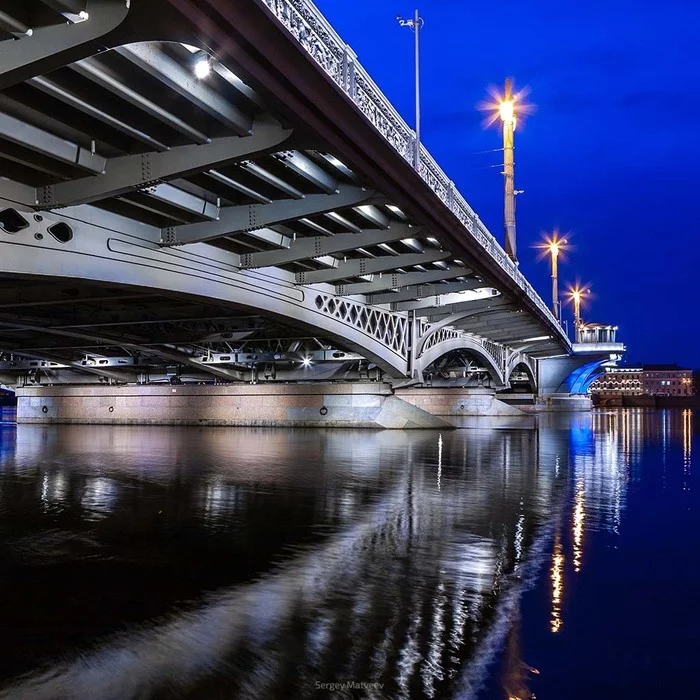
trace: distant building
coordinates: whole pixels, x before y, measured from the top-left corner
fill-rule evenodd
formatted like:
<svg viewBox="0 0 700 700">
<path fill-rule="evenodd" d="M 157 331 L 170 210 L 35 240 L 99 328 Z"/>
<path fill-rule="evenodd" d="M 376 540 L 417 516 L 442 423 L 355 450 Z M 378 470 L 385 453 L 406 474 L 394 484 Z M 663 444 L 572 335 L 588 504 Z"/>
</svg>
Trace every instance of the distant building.
<svg viewBox="0 0 700 700">
<path fill-rule="evenodd" d="M 627 396 L 638 396 L 644 394 L 643 377 L 643 368 L 607 367 L 605 373 L 591 384 L 590 390 L 591 394 L 596 394 L 602 398 L 609 398 Z"/>
<path fill-rule="evenodd" d="M 604 374 L 592 383 L 590 390 L 591 394 L 596 394 L 602 399 L 629 396 L 690 396 L 694 394 L 693 372 L 673 364 L 666 365 L 646 365 L 637 368 L 617 367 L 609 367 Z"/>
<path fill-rule="evenodd" d="M 643 365 L 643 373 L 644 393 L 653 396 L 690 396 L 694 394 L 693 374 L 691 370 L 682 368 L 675 364 L 665 365 Z"/>
</svg>

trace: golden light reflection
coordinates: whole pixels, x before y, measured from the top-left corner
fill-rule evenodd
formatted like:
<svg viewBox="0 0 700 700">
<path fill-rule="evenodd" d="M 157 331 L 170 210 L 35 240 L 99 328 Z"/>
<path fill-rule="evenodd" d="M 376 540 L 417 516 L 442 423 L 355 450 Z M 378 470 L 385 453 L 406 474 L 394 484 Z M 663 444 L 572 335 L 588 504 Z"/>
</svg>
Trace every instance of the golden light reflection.
<svg viewBox="0 0 700 700">
<path fill-rule="evenodd" d="M 551 633 L 558 633 L 563 625 L 561 613 L 561 604 L 563 593 L 563 572 L 565 559 L 561 542 L 559 532 L 557 531 L 553 552 L 552 561 L 552 566 L 550 570 L 550 578 L 552 586 L 552 607 L 550 625 Z"/>
<path fill-rule="evenodd" d="M 690 490 L 687 479 L 690 473 L 692 453 L 693 427 L 693 411 L 690 409 L 684 409 L 682 414 L 683 428 L 683 465 L 684 481 L 683 490 Z"/>
<path fill-rule="evenodd" d="M 573 563 L 575 572 L 580 572 L 582 565 L 583 541 L 585 519 L 586 515 L 585 508 L 585 491 L 583 479 L 580 479 L 577 484 L 574 502 L 573 517 L 573 544 L 574 554 Z"/>
</svg>

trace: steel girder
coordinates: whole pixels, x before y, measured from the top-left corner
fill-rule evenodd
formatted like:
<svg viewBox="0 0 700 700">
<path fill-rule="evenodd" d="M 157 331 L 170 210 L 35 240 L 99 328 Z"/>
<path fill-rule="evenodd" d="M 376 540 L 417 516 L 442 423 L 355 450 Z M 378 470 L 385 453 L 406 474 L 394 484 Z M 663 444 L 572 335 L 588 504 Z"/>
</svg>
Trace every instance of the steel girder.
<svg viewBox="0 0 700 700">
<path fill-rule="evenodd" d="M 357 309 L 340 317 L 323 300 L 323 291 L 296 287 L 293 273 L 277 268 L 245 271 L 232 264 L 232 255 L 229 251 L 201 244 L 176 248 L 162 248 L 151 240 L 151 227 L 134 227 L 122 233 L 123 218 L 95 208 L 84 221 L 84 207 L 77 207 L 43 215 L 41 222 L 29 217 L 29 226 L 10 237 L 0 231 L 0 258 L 3 268 L 21 276 L 51 280 L 76 278 L 95 283 L 116 284 L 140 290 L 146 288 L 161 294 L 189 297 L 227 306 L 238 313 L 254 312 L 284 323 L 292 319 L 294 323 L 351 351 L 360 353 L 391 376 L 405 376 L 409 357 L 403 343 L 397 345 L 394 332 L 389 336 L 386 328 L 406 325 L 405 316 L 372 307 L 360 301 L 347 301 Z M 58 221 L 69 223 L 75 234 L 68 245 L 61 243 L 45 232 Z M 117 345 L 143 346 L 141 338 L 129 340 L 86 331 L 86 339 Z M 40 241 L 35 238 L 35 232 L 44 236 Z"/>
<path fill-rule="evenodd" d="M 125 84 L 121 76 L 104 63 L 94 58 L 87 58 L 75 63 L 71 64 L 70 69 L 105 89 L 169 127 L 177 131 L 195 143 L 202 144 L 208 143 L 210 139 L 206 134 L 172 112 L 166 109 L 141 93 Z"/>
<path fill-rule="evenodd" d="M 252 122 L 250 116 L 244 113 L 201 80 L 197 79 L 192 72 L 151 43 L 140 43 L 116 48 L 115 51 L 177 93 L 183 96 L 201 110 L 229 128 L 235 133 L 241 136 L 251 134 Z"/>
<path fill-rule="evenodd" d="M 433 306 L 424 308 L 420 308 L 415 311 L 417 316 L 426 317 L 430 322 L 442 320 L 446 316 L 454 316 L 463 312 L 471 312 L 477 310 L 483 311 L 483 310 L 512 305 L 513 304 L 499 295 L 496 296 L 453 303 L 437 307 Z"/>
<path fill-rule="evenodd" d="M 395 223 L 385 230 L 379 229 L 362 230 L 357 233 L 336 234 L 331 236 L 301 238 L 294 240 L 289 239 L 288 247 L 278 251 L 265 251 L 241 255 L 240 264 L 242 269 L 251 269 L 279 265 L 322 256 L 356 249 L 362 247 L 373 246 L 406 238 L 420 233 L 421 227 Z"/>
<path fill-rule="evenodd" d="M 402 288 L 406 286 L 419 285 L 461 277 L 468 277 L 474 274 L 472 268 L 462 267 L 449 267 L 451 268 L 414 272 L 389 274 L 367 282 L 344 284 L 336 286 L 336 294 L 341 295 L 364 294 L 371 295 L 376 292 Z"/>
<path fill-rule="evenodd" d="M 103 173 L 105 168 L 106 159 L 77 144 L 54 135 L 44 130 L 26 123 L 6 113 L 0 112 L 0 136 L 5 139 L 36 152 L 47 155 L 61 162 L 95 173 Z"/>
<path fill-rule="evenodd" d="M 409 301 L 399 302 L 392 305 L 392 308 L 399 311 L 424 310 L 432 312 L 459 303 L 468 303 L 480 301 L 490 301 L 501 295 L 496 294 L 484 295 L 473 297 L 472 299 L 466 298 L 463 292 L 455 291 L 447 293 L 439 293 L 435 295 Z M 468 287 L 474 289 L 473 285 L 465 285 Z M 483 282 L 478 284 L 483 287 Z"/>
<path fill-rule="evenodd" d="M 372 197 L 374 193 L 358 187 L 342 186 L 337 193 L 309 195 L 299 200 L 276 200 L 266 204 L 259 204 L 227 207 L 221 208 L 219 219 L 212 222 L 189 224 L 164 229 L 161 238 L 161 245 L 174 246 L 200 242 L 205 242 L 240 232 L 246 232 L 310 215 L 331 211 L 335 209 L 352 206 L 366 201 Z"/>
<path fill-rule="evenodd" d="M 466 281 L 450 282 L 442 284 L 431 284 L 413 285 L 397 291 L 370 295 L 370 302 L 374 304 L 382 304 L 423 299 L 454 292 L 469 291 L 482 287 L 488 286 L 485 282 L 478 278 L 473 278 Z M 396 309 L 400 308 L 397 304 Z"/>
<path fill-rule="evenodd" d="M 156 151 L 165 151 L 169 148 L 160 141 L 131 124 L 120 119 L 99 108 L 93 103 L 74 94 L 51 79 L 41 76 L 36 76 L 26 82 L 32 86 L 40 90 L 46 94 L 96 120 L 145 144 Z"/>
<path fill-rule="evenodd" d="M 149 187 L 162 188 L 160 181 L 179 178 L 203 169 L 214 169 L 243 158 L 275 148 L 289 138 L 292 132 L 275 124 L 259 121 L 254 124 L 251 135 L 225 137 L 214 139 L 206 144 L 174 147 L 164 152 L 153 152 L 110 159 L 103 163 L 100 177 L 87 177 L 38 188 L 35 203 L 41 207 L 68 206 L 87 203 L 120 195 L 136 189 Z"/>
<path fill-rule="evenodd" d="M 36 326 L 29 323 L 15 322 L 0 319 L 0 327 L 24 330 L 31 330 L 60 336 L 69 337 L 133 349 L 160 357 L 165 360 L 197 368 L 220 378 L 231 380 L 240 378 L 238 374 L 218 367 L 208 367 L 196 358 L 174 349 L 155 348 L 151 346 L 146 347 L 137 342 L 130 341 L 117 337 L 107 336 L 102 333 L 94 333 L 82 331 L 57 329 L 47 325 L 41 326 Z"/>
<path fill-rule="evenodd" d="M 332 282 L 348 278 L 364 276 L 369 274 L 440 261 L 450 257 L 450 252 L 435 250 L 424 253 L 411 253 L 393 256 L 389 255 L 373 258 L 362 258 L 339 262 L 337 267 L 330 269 L 296 273 L 296 283 L 302 285 L 325 282 Z"/>
<path fill-rule="evenodd" d="M 14 42 L 5 42 L 2 51 L 2 62 L 0 66 L 0 90 L 42 73 L 47 73 L 63 66 L 70 62 L 94 53 L 97 48 L 97 41 L 116 28 L 125 20 L 129 11 L 129 3 L 124 0 L 90 0 L 90 21 L 55 24 L 34 28 L 32 34 Z"/>
<path fill-rule="evenodd" d="M 306 156 L 298 151 L 285 151 L 274 155 L 274 157 L 288 168 L 307 181 L 323 190 L 326 194 L 330 194 L 334 192 L 338 189 L 338 184 L 337 180 Z"/>
</svg>

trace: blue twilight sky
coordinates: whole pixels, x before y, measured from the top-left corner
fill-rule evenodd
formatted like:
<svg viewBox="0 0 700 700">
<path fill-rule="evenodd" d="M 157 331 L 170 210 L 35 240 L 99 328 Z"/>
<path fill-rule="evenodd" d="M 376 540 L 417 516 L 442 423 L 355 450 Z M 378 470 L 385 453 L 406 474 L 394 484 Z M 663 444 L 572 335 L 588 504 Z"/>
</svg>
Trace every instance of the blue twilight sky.
<svg viewBox="0 0 700 700">
<path fill-rule="evenodd" d="M 679 363 L 699 367 L 700 327 L 694 290 L 700 276 L 699 224 L 691 208 L 698 197 L 700 93 L 698 89 L 700 5 L 696 0 L 632 0 L 572 2 L 545 0 L 478 2 L 462 0 L 424 0 L 418 5 L 426 23 L 421 35 L 422 135 L 426 146 L 496 236 L 502 241 L 502 179 L 496 166 L 503 158 L 499 152 L 480 153 L 500 146 L 499 129 L 482 129 L 483 114 L 476 109 L 490 85 L 502 85 L 506 76 L 514 77 L 516 88 L 527 86 L 537 110 L 516 133 L 516 188 L 526 190 L 517 201 L 518 246 L 522 269 L 549 302 L 549 269 L 530 246 L 546 231 L 555 227 L 570 233 L 575 248 L 559 268 L 562 282 L 589 282 L 594 296 L 583 320 L 618 324 L 631 361 Z M 396 15 L 411 16 L 416 6 L 400 0 L 316 0 L 319 7 L 409 124 L 414 125 L 413 80 L 413 34 L 397 25 Z"/>
</svg>

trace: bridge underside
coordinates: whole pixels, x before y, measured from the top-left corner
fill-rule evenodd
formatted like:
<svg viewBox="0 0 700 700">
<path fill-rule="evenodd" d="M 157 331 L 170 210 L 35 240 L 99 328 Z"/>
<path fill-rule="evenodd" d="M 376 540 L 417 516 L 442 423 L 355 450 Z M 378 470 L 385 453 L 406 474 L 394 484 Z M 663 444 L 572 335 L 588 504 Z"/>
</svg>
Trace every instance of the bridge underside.
<svg viewBox="0 0 700 700">
<path fill-rule="evenodd" d="M 347 53 L 342 81 L 309 42 L 325 40 L 310 17 L 273 16 L 279 3 L 131 1 L 92 1 L 88 21 L 61 8 L 81 2 L 27 0 L 33 11 L 0 14 L 0 307 L 0 381 L 6 384 L 92 382 L 190 382 L 374 380 L 504 388 L 516 383 L 537 386 L 537 359 L 570 352 L 570 343 L 546 307 L 427 152 L 417 173 L 411 166 L 411 134 L 360 66 Z M 199 81 L 191 72 L 205 50 L 211 73 Z M 27 17 L 36 21 L 31 31 L 19 31 Z"/>
</svg>

